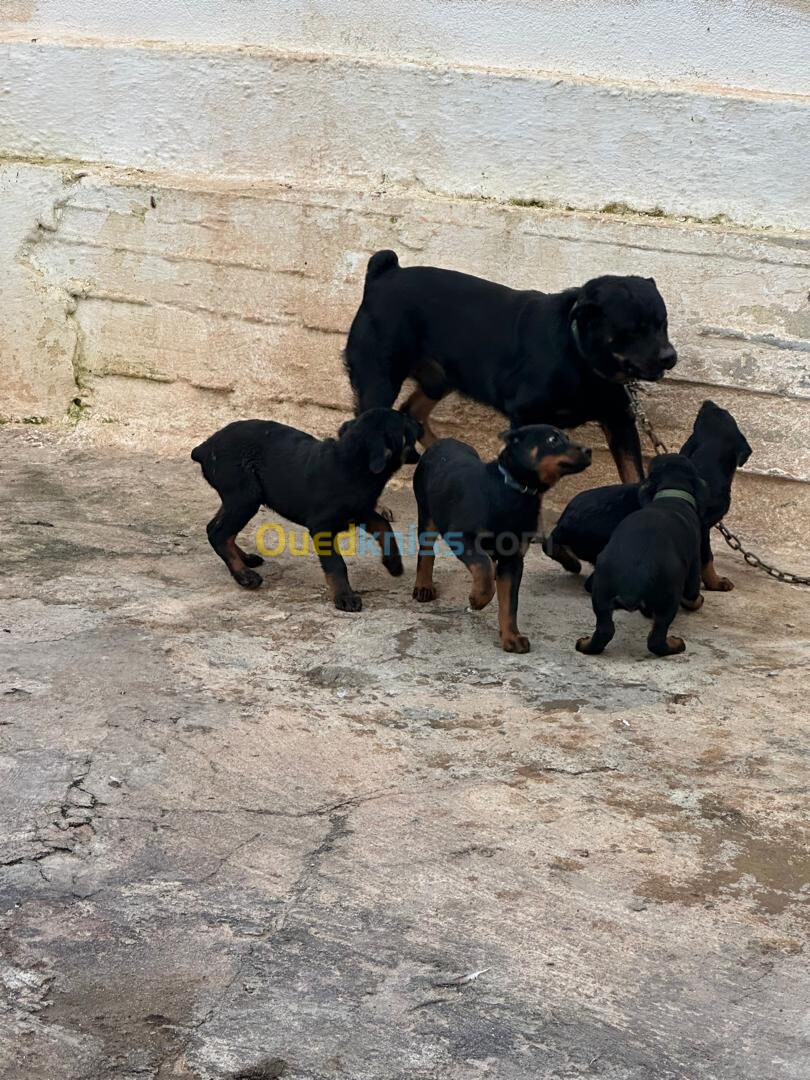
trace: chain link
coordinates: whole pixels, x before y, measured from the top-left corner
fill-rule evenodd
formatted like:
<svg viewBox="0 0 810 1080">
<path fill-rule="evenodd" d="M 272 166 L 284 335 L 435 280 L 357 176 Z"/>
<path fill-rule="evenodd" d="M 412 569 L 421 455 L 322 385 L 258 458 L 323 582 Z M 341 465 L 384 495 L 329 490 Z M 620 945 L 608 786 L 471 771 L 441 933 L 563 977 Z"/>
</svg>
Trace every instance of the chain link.
<svg viewBox="0 0 810 1080">
<path fill-rule="evenodd" d="M 802 586 L 810 586 L 810 577 L 799 575 L 789 571 L 782 570 L 768 563 L 755 553 L 745 548 L 739 537 L 735 534 L 721 521 L 715 525 L 727 544 L 732 550 L 740 552 L 747 564 L 766 573 L 775 580 L 785 583 Z M 627 389 L 633 411 L 639 425 L 649 440 L 657 454 L 668 453 L 666 445 L 657 435 L 641 403 L 639 384 L 634 382 L 628 384 Z"/>
</svg>

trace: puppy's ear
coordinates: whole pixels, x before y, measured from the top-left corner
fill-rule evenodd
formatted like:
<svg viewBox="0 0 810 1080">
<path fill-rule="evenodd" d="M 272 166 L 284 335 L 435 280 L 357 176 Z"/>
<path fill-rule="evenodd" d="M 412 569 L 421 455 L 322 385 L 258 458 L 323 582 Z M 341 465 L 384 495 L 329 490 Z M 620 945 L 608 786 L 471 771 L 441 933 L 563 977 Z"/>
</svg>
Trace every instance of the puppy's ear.
<svg viewBox="0 0 810 1080">
<path fill-rule="evenodd" d="M 385 469 L 392 454 L 391 449 L 387 446 L 383 434 L 378 434 L 370 441 L 369 448 L 369 467 L 371 472 L 376 475 L 382 473 Z"/>
<path fill-rule="evenodd" d="M 657 288 L 657 285 L 655 280 L 654 277 L 650 277 L 646 279 L 653 285 L 653 286 Z"/>
<path fill-rule="evenodd" d="M 743 435 L 740 434 L 738 443 L 737 456 L 737 466 L 742 467 L 748 460 L 752 453 L 752 449 Z"/>
<path fill-rule="evenodd" d="M 517 429 L 512 428 L 502 431 L 498 436 L 499 440 L 507 444 L 511 444 L 516 441 L 517 433 Z"/>
</svg>

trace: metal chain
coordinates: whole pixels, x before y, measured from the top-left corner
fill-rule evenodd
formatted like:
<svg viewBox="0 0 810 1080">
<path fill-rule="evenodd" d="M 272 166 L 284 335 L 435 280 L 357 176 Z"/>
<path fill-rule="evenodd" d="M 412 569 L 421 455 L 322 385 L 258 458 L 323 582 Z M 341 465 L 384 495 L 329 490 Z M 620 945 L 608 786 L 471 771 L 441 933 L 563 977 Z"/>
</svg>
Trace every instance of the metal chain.
<svg viewBox="0 0 810 1080">
<path fill-rule="evenodd" d="M 722 521 L 714 525 L 732 550 L 740 552 L 748 565 L 761 570 L 777 581 L 800 586 L 810 586 L 810 577 L 779 569 L 768 563 L 755 553 L 745 548 L 741 540 Z M 657 454 L 668 453 L 666 445 L 657 435 L 640 401 L 640 388 L 637 382 L 631 382 L 627 387 L 632 408 L 638 423 L 650 441 Z"/>
</svg>

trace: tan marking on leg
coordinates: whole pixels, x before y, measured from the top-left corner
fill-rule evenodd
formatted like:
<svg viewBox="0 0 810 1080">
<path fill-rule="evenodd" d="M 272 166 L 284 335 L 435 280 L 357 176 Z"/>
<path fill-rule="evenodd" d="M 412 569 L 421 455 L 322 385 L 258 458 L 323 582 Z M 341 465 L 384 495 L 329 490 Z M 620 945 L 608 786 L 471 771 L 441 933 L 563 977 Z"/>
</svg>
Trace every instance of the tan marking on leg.
<svg viewBox="0 0 810 1080">
<path fill-rule="evenodd" d="M 734 587 L 734 583 L 728 578 L 719 576 L 715 568 L 713 558 L 703 566 L 701 572 L 702 581 L 706 589 L 710 591 L 731 591 Z"/>
<path fill-rule="evenodd" d="M 428 421 L 430 414 L 441 399 L 434 399 L 429 396 L 418 386 L 408 398 L 401 408 L 422 424 L 423 432 L 420 442 L 426 448 L 433 444 L 438 439 Z"/>
<path fill-rule="evenodd" d="M 516 653 L 526 653 L 530 651 L 530 643 L 528 638 L 519 633 L 516 615 L 512 610 L 511 579 L 502 577 L 497 579 L 499 634 L 502 647 L 504 651 Z"/>
<path fill-rule="evenodd" d="M 479 610 L 485 607 L 492 599 L 496 592 L 494 570 L 490 559 L 488 565 L 476 562 L 469 568 L 473 579 L 473 587 L 469 597 L 470 606 L 475 610 Z"/>
</svg>

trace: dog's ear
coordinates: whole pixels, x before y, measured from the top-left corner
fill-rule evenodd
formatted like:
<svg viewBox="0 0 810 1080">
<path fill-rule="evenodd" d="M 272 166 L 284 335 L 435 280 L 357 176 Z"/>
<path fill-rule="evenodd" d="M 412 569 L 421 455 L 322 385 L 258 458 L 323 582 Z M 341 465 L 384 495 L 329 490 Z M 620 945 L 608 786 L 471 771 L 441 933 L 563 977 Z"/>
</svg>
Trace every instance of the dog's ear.
<svg viewBox="0 0 810 1080">
<path fill-rule="evenodd" d="M 371 472 L 376 475 L 380 474 L 385 470 L 392 455 L 391 449 L 387 446 L 383 433 L 380 432 L 373 435 L 369 442 L 369 467 Z"/>
<path fill-rule="evenodd" d="M 737 453 L 737 466 L 742 467 L 748 460 L 752 453 L 752 449 L 744 436 L 740 433 L 738 442 Z"/>
<path fill-rule="evenodd" d="M 503 431 L 498 435 L 499 440 L 500 440 L 508 445 L 512 444 L 516 441 L 517 435 L 517 429 L 511 428 Z"/>
</svg>

